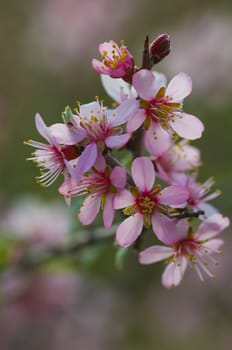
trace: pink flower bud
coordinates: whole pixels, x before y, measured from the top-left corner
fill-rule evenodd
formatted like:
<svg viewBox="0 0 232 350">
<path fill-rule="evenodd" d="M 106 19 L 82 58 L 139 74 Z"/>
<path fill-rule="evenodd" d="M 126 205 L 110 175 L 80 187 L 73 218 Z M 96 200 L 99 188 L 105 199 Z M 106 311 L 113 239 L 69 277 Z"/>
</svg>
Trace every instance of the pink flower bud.
<svg viewBox="0 0 232 350">
<path fill-rule="evenodd" d="M 151 59 L 153 65 L 158 63 L 159 62 L 166 56 L 170 53 L 170 38 L 169 34 L 165 33 L 160 35 L 150 44 L 149 51 L 150 51 Z"/>
</svg>

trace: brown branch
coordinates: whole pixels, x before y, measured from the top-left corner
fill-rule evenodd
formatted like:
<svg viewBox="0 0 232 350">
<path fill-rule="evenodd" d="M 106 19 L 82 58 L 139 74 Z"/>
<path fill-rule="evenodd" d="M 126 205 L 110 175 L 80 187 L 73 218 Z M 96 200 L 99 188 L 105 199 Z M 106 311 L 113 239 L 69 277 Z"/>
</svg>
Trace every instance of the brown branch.
<svg viewBox="0 0 232 350">
<path fill-rule="evenodd" d="M 134 157 L 138 157 L 141 156 L 143 143 L 143 138 L 144 132 L 143 128 L 139 128 L 133 133 L 132 137 L 129 142 L 128 141 L 127 147 L 133 154 Z"/>
<path fill-rule="evenodd" d="M 198 210 L 200 211 L 190 212 L 186 212 L 188 211 L 180 213 L 169 214 L 166 212 L 162 213 L 172 219 L 176 219 L 191 218 L 197 218 L 201 215 L 203 215 L 206 213 L 202 210 Z"/>
<path fill-rule="evenodd" d="M 142 67 L 143 69 L 147 69 L 150 70 L 151 68 L 151 63 L 149 49 L 149 36 L 147 35 L 144 42 L 144 47 L 142 61 Z"/>
</svg>

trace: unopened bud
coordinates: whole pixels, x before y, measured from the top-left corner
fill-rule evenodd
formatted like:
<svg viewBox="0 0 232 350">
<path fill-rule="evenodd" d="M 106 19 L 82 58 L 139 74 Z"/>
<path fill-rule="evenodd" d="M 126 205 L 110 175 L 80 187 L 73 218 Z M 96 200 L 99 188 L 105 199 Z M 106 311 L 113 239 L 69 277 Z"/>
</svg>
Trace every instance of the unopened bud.
<svg viewBox="0 0 232 350">
<path fill-rule="evenodd" d="M 165 33 L 160 35 L 150 44 L 149 50 L 150 54 L 150 57 L 152 65 L 156 64 L 159 62 L 166 56 L 170 53 L 170 38 L 169 34 Z"/>
</svg>

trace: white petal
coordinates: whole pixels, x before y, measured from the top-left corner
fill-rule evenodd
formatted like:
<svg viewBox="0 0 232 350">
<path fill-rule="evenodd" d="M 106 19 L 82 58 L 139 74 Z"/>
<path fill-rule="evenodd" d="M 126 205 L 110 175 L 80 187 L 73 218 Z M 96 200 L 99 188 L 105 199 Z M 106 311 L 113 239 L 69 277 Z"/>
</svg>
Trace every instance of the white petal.
<svg viewBox="0 0 232 350">
<path fill-rule="evenodd" d="M 120 103 L 124 100 L 131 97 L 136 97 L 137 95 L 136 91 L 135 90 L 130 84 L 126 83 L 123 79 L 119 78 L 113 78 L 109 76 L 104 74 L 104 76 L 102 73 L 101 77 L 101 81 L 104 88 L 107 94 L 114 100 Z"/>
</svg>

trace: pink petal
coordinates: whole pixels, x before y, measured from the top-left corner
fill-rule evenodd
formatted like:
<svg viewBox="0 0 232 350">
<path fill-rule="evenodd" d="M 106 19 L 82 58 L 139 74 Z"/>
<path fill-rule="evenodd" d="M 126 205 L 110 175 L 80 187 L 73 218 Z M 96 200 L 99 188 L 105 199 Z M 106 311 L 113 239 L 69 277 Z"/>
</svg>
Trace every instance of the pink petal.
<svg viewBox="0 0 232 350">
<path fill-rule="evenodd" d="M 116 234 L 116 241 L 119 245 L 123 247 L 127 247 L 133 244 L 141 233 L 142 232 L 143 224 L 143 219 L 142 215 L 138 214 L 133 215 L 135 216 L 131 216 L 126 219 L 121 223 L 117 229 Z"/>
<path fill-rule="evenodd" d="M 220 214 L 214 214 L 201 223 L 198 228 L 195 236 L 198 240 L 202 241 L 210 239 L 214 237 L 220 233 L 229 226 L 230 222 L 228 217 L 225 217 Z"/>
<path fill-rule="evenodd" d="M 89 195 L 91 196 L 86 197 L 80 210 L 78 214 L 78 218 L 83 225 L 88 225 L 92 223 L 95 219 L 100 209 L 101 200 L 99 196 L 95 196 Z"/>
<path fill-rule="evenodd" d="M 128 120 L 127 125 L 127 132 L 133 132 L 139 128 L 142 124 L 144 121 L 146 117 L 146 113 L 144 109 L 138 109 L 138 111 Z"/>
<path fill-rule="evenodd" d="M 78 182 L 78 179 L 94 165 L 97 158 L 98 152 L 97 147 L 95 143 L 90 143 L 92 144 L 87 145 L 85 149 L 82 153 L 80 157 L 78 159 L 77 166 L 74 171 L 75 171 L 76 177 Z"/>
<path fill-rule="evenodd" d="M 58 144 L 72 145 L 77 143 L 78 142 L 79 142 L 85 138 L 85 134 L 83 130 L 82 131 L 80 127 L 78 131 L 78 129 L 75 129 L 75 131 L 71 131 L 69 127 L 65 124 L 60 123 L 56 123 L 49 127 L 49 131 L 51 136 L 55 139 Z"/>
<path fill-rule="evenodd" d="M 189 193 L 186 187 L 181 186 L 177 185 L 173 185 L 173 186 L 166 187 L 158 196 L 159 200 L 159 203 L 171 206 L 176 207 L 180 205 L 182 207 L 186 205 L 186 200 L 188 199 L 189 195 Z"/>
<path fill-rule="evenodd" d="M 60 194 L 64 196 L 66 203 L 70 208 L 71 205 L 71 197 L 70 193 L 73 186 L 73 184 L 74 180 L 69 176 L 66 176 L 65 179 L 58 189 L 58 191 Z"/>
<path fill-rule="evenodd" d="M 131 192 L 125 189 L 124 189 L 115 195 L 114 202 L 114 207 L 115 209 L 119 209 L 124 208 L 133 204 L 134 204 L 135 200 L 135 198 L 131 193 Z"/>
<path fill-rule="evenodd" d="M 152 216 L 152 227 L 155 234 L 160 241 L 167 245 L 171 245 L 177 242 L 181 237 L 176 225 L 174 221 L 163 214 L 161 214 L 157 212 L 155 212 Z"/>
<path fill-rule="evenodd" d="M 157 175 L 160 176 L 158 177 L 167 183 L 171 183 L 171 179 L 170 176 L 163 168 L 159 162 L 158 160 L 155 164 L 156 164 L 157 171 Z"/>
<path fill-rule="evenodd" d="M 175 262 L 173 262 L 169 263 L 167 267 L 166 267 L 162 276 L 162 283 L 164 287 L 169 288 L 178 286 L 183 278 L 185 272 L 187 267 L 187 259 L 184 257 L 178 257 Z"/>
<path fill-rule="evenodd" d="M 159 246 L 152 246 L 140 252 L 139 255 L 139 262 L 142 264 L 150 264 L 166 259 L 174 254 L 174 250 L 173 249 L 169 247 Z"/>
<path fill-rule="evenodd" d="M 210 240 L 205 243 L 204 243 L 203 247 L 208 251 L 208 254 L 220 253 L 221 252 L 221 248 L 224 244 L 224 241 L 221 239 L 213 239 L 211 240 Z"/>
<path fill-rule="evenodd" d="M 183 219 L 176 221 L 176 226 L 179 232 L 180 239 L 185 238 L 186 238 L 186 237 L 188 233 L 189 226 L 189 222 L 187 220 Z"/>
<path fill-rule="evenodd" d="M 105 170 L 106 166 L 106 162 L 104 156 L 103 157 L 102 153 L 98 152 L 97 158 L 95 163 L 94 166 L 97 170 L 103 172 Z"/>
<path fill-rule="evenodd" d="M 151 71 L 144 69 L 142 69 L 134 74 L 132 83 L 138 94 L 141 98 L 147 101 L 149 101 L 153 98 L 155 97 L 157 90 L 157 85 L 155 76 L 153 75 Z"/>
<path fill-rule="evenodd" d="M 199 149 L 193 146 L 187 144 L 182 146 L 183 147 L 183 151 L 186 155 L 184 159 L 186 162 L 187 163 L 183 166 L 182 164 L 182 169 L 181 168 L 181 164 L 178 163 L 179 170 L 186 170 L 186 168 L 189 169 L 189 168 L 191 169 L 194 167 L 199 167 L 201 162 L 201 158 L 200 151 Z"/>
<path fill-rule="evenodd" d="M 100 44 L 99 43 L 98 49 L 101 55 L 103 56 L 105 52 L 107 52 L 107 56 L 111 57 L 112 59 L 112 51 L 115 47 L 117 49 L 119 48 L 116 42 L 112 40 L 108 41 L 110 42 L 104 42 Z"/>
<path fill-rule="evenodd" d="M 170 97 L 175 101 L 181 101 L 191 93 L 192 89 L 192 79 L 186 74 L 182 72 L 173 77 L 173 78 L 169 83 L 166 90 L 166 96 Z"/>
<path fill-rule="evenodd" d="M 147 157 L 138 157 L 133 161 L 131 169 L 132 176 L 135 183 L 141 192 L 142 191 L 150 190 L 152 187 L 154 183 L 155 179 L 155 172 L 153 164 Z"/>
<path fill-rule="evenodd" d="M 109 127 L 114 127 L 122 124 L 128 121 L 129 118 L 135 113 L 136 113 L 139 108 L 139 103 L 137 99 L 132 98 L 127 100 L 126 100 L 120 104 L 120 106 L 116 108 L 108 119 L 108 123 Z"/>
<path fill-rule="evenodd" d="M 123 189 L 125 187 L 127 179 L 127 173 L 125 169 L 119 166 L 116 166 L 112 171 L 110 178 L 112 185 L 119 189 Z"/>
<path fill-rule="evenodd" d="M 105 143 L 108 148 L 115 148 L 117 149 L 123 147 L 129 140 L 131 136 L 131 134 L 121 134 L 123 135 L 118 135 L 110 136 L 105 139 Z"/>
<path fill-rule="evenodd" d="M 189 140 L 194 140 L 200 138 L 204 130 L 204 126 L 202 122 L 196 117 L 192 115 L 185 113 L 179 112 L 175 112 L 175 114 L 173 114 L 173 118 L 171 118 L 175 121 L 170 121 L 169 124 L 179 136 L 185 138 Z"/>
<path fill-rule="evenodd" d="M 54 143 L 52 137 L 50 136 L 49 129 L 44 122 L 42 118 L 38 112 L 35 117 L 35 121 L 36 127 L 40 135 L 44 137 L 50 144 L 52 144 Z"/>
<path fill-rule="evenodd" d="M 113 203 L 114 195 L 110 193 L 106 195 L 103 212 L 103 219 L 104 225 L 106 229 L 110 229 L 111 228 L 114 217 L 114 212 Z"/>
<path fill-rule="evenodd" d="M 110 69 L 106 66 L 100 61 L 96 59 L 92 59 L 92 66 L 98 73 L 103 74 L 108 74 L 110 73 Z"/>
<path fill-rule="evenodd" d="M 160 156 L 162 154 L 168 150 L 171 147 L 172 143 L 171 139 L 168 133 L 161 127 L 159 123 L 153 123 L 153 121 L 148 131 L 145 132 L 145 145 L 147 149 L 150 153 L 156 157 Z"/>
</svg>

